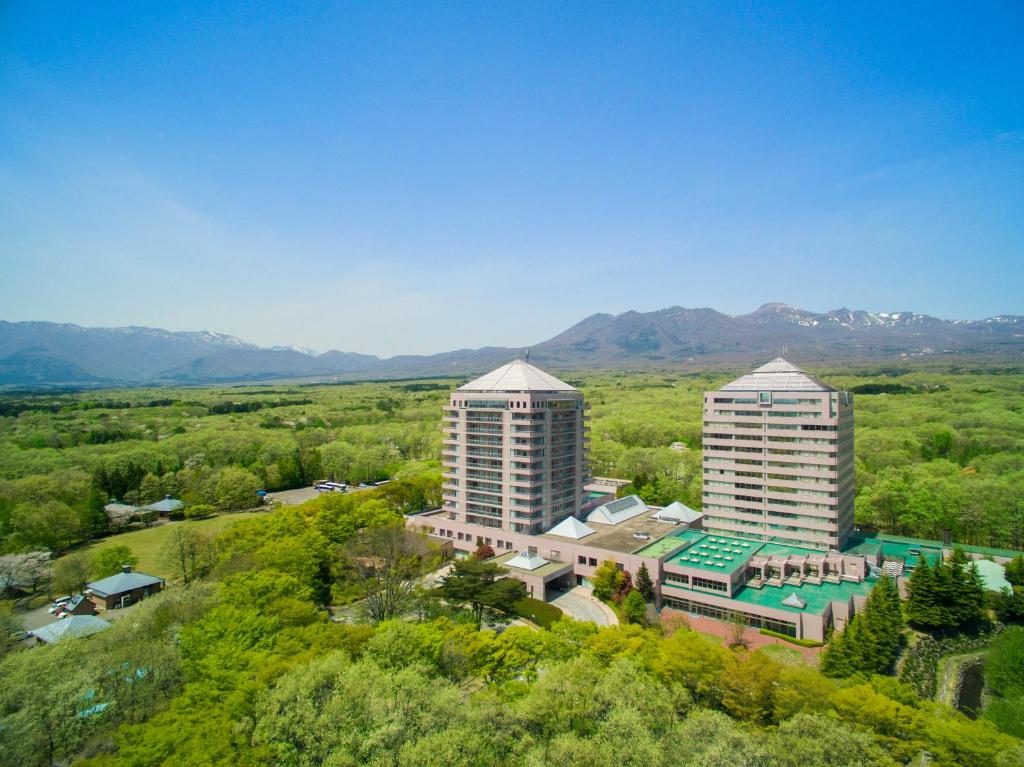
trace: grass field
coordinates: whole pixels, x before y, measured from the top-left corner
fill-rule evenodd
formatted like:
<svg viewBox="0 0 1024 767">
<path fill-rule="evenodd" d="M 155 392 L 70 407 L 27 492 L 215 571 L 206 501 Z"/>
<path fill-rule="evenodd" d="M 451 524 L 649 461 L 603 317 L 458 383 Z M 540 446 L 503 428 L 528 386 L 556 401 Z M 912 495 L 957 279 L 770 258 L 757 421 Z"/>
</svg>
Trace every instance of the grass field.
<svg viewBox="0 0 1024 767">
<path fill-rule="evenodd" d="M 551 624 L 563 616 L 563 612 L 557 606 L 528 597 L 515 604 L 516 613 L 520 616 L 536 623 L 544 628 L 549 628 Z"/>
<path fill-rule="evenodd" d="M 123 545 L 129 547 L 138 558 L 137 570 L 159 577 L 169 577 L 165 567 L 160 561 L 160 548 L 175 526 L 183 524 L 191 526 L 205 533 L 218 533 L 234 522 L 243 519 L 268 513 L 264 511 L 223 514 L 207 519 L 185 522 L 171 522 L 144 529 L 138 530 L 108 537 L 80 549 L 94 553 L 106 548 Z"/>
</svg>

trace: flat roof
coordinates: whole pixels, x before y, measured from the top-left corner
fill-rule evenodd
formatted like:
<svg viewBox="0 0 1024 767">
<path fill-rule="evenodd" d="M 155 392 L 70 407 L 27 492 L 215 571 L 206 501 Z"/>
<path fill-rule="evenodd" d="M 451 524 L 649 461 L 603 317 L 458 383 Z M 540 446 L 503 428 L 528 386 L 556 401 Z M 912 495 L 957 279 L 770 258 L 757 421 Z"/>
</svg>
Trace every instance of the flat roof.
<svg viewBox="0 0 1024 767">
<path fill-rule="evenodd" d="M 837 584 L 826 582 L 819 585 L 806 583 L 801 586 L 786 584 L 779 586 L 762 586 L 759 590 L 746 585 L 732 596 L 734 600 L 762 607 L 782 610 L 797 613 L 806 612 L 817 615 L 822 614 L 829 603 L 835 601 L 847 603 L 852 596 L 865 596 L 870 592 L 876 581 L 872 580 L 865 580 L 860 582 L 842 581 Z M 794 593 L 807 604 L 803 609 L 784 604 L 784 600 Z"/>
<path fill-rule="evenodd" d="M 885 559 L 902 561 L 912 568 L 920 555 L 924 555 L 929 564 L 934 565 L 941 557 L 943 548 L 941 542 L 926 540 L 884 535 L 860 536 L 851 537 L 843 553 L 865 556 L 873 556 L 880 552 Z"/>
<path fill-rule="evenodd" d="M 596 532 L 581 539 L 579 543 L 587 546 L 622 553 L 638 553 L 655 543 L 660 539 L 681 529 L 685 529 L 685 525 L 665 523 L 652 518 L 660 509 L 647 509 L 649 510 L 615 525 L 597 524 L 589 524 Z M 548 533 L 542 533 L 539 537 L 549 541 L 566 543 L 566 539 L 559 536 L 552 536 Z M 634 533 L 641 533 L 651 536 L 647 541 L 633 537 Z M 655 556 L 646 554 L 643 556 Z"/>
<path fill-rule="evenodd" d="M 723 536 L 695 530 L 685 530 L 672 536 L 686 544 L 686 548 L 666 561 L 666 564 L 695 568 L 722 574 L 731 574 L 744 567 L 751 557 L 763 547 L 762 542 L 737 536 Z"/>
<path fill-rule="evenodd" d="M 572 567 L 571 562 L 557 561 L 549 561 L 545 564 L 533 570 L 528 570 L 515 567 L 510 567 L 506 564 L 512 559 L 519 556 L 520 552 L 516 551 L 512 551 L 488 561 L 503 567 L 511 572 L 523 573 L 528 575 L 544 577 L 555 574 L 566 569 Z"/>
<path fill-rule="evenodd" d="M 682 545 L 682 541 L 677 537 L 669 535 L 654 541 L 631 553 L 641 556 L 660 559 L 663 556 L 671 552 Z"/>
</svg>

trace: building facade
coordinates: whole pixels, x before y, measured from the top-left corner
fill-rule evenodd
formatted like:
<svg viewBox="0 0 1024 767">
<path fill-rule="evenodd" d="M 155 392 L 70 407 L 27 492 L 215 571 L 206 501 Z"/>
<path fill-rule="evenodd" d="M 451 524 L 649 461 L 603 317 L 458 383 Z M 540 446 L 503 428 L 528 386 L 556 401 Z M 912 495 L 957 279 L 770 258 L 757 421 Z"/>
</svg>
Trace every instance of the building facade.
<svg viewBox="0 0 1024 767">
<path fill-rule="evenodd" d="M 704 527 L 710 532 L 725 535 L 739 534 L 759 540 L 823 550 L 842 550 L 853 530 L 854 474 L 853 449 L 853 395 L 833 389 L 780 357 L 717 390 L 704 394 L 703 427 L 703 497 Z"/>
<path fill-rule="evenodd" d="M 456 390 L 445 409 L 444 507 L 407 516 L 407 524 L 449 545 L 456 557 L 469 556 L 481 542 L 496 550 L 495 563 L 526 584 L 530 594 L 542 600 L 576 585 L 586 585 L 606 560 L 633 574 L 645 566 L 656 586 L 656 607 L 724 620 L 742 618 L 749 626 L 822 642 L 830 627 L 842 628 L 861 605 L 883 571 L 902 580 L 922 555 L 931 563 L 943 557 L 941 546 L 905 539 L 853 535 L 853 400 L 780 358 L 704 397 L 704 513 L 675 504 L 665 508 L 651 507 L 635 496 L 615 499 L 613 493 L 581 493 L 587 467 L 587 426 L 582 395 L 574 388 L 518 360 Z"/>
<path fill-rule="evenodd" d="M 583 396 L 576 388 L 521 360 L 516 360 L 460 387 L 452 394 L 444 415 L 443 467 L 443 510 L 451 520 L 518 533 L 539 534 L 579 511 L 583 503 L 583 484 L 589 473 L 587 412 Z"/>
</svg>

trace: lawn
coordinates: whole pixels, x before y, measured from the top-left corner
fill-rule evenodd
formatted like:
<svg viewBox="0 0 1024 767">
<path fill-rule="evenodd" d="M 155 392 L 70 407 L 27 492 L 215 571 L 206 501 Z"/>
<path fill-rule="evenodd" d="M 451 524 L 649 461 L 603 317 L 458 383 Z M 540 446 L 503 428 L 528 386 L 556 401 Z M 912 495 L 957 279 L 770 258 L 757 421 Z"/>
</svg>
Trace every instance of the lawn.
<svg viewBox="0 0 1024 767">
<path fill-rule="evenodd" d="M 516 614 L 545 628 L 549 628 L 551 624 L 563 616 L 563 611 L 554 605 L 532 598 L 528 597 L 521 600 L 515 604 Z"/>
<path fill-rule="evenodd" d="M 136 569 L 155 576 L 168 578 L 166 568 L 160 561 L 160 548 L 175 526 L 185 524 L 205 533 L 218 533 L 234 522 L 243 519 L 265 514 L 265 510 L 224 514 L 205 519 L 187 522 L 172 522 L 111 536 L 80 549 L 94 553 L 103 549 L 121 545 L 128 546 L 139 560 Z"/>
</svg>

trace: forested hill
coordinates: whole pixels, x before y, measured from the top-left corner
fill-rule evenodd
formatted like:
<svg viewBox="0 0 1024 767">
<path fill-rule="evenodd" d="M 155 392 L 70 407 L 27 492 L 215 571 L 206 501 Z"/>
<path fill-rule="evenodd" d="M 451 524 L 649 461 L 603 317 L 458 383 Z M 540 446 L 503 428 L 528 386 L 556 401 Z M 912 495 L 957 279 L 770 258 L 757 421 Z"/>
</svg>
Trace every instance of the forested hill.
<svg viewBox="0 0 1024 767">
<path fill-rule="evenodd" d="M 669 367 L 721 359 L 739 364 L 776 356 L 782 346 L 796 357 L 807 360 L 854 359 L 940 355 L 976 355 L 1018 357 L 1024 352 L 1024 316 L 997 316 L 975 321 L 946 320 L 911 312 L 871 312 L 845 309 L 816 313 L 780 304 L 766 304 L 750 314 L 731 316 L 712 309 L 674 307 L 646 313 L 595 314 L 557 335 L 530 347 L 531 360 L 554 369 L 603 369 L 629 367 Z M 263 348 L 228 335 L 209 332 L 174 332 L 142 327 L 86 328 L 69 324 L 0 321 L 0 386 L 13 387 L 129 385 L 155 383 L 192 383 L 301 378 L 373 378 L 427 376 L 463 376 L 479 372 L 525 352 L 523 348 L 464 349 L 431 355 L 402 355 L 389 358 L 332 350 L 320 354 L 296 347 Z"/>
</svg>

